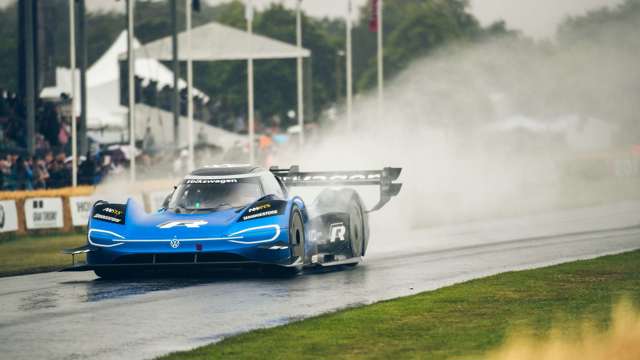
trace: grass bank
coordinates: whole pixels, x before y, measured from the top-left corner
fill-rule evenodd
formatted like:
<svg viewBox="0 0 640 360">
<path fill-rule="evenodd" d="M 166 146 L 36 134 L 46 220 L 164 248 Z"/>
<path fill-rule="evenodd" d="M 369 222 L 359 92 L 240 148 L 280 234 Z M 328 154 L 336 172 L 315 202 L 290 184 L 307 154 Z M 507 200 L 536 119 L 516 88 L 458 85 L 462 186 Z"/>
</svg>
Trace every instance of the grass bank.
<svg viewBox="0 0 640 360">
<path fill-rule="evenodd" d="M 2 240 L 0 243 L 0 276 L 8 276 L 40 272 L 57 270 L 66 266 L 70 265 L 71 261 L 70 255 L 61 254 L 63 249 L 81 246 L 86 243 L 86 235 L 79 233 L 73 233 L 69 234 L 28 236 L 17 236 L 13 238 Z"/>
<path fill-rule="evenodd" d="M 579 333 L 585 321 L 595 324 L 596 329 L 605 330 L 611 323 L 613 305 L 623 296 L 636 306 L 640 301 L 640 251 L 571 263 L 540 269 L 502 274 L 408 297 L 341 311 L 269 329 L 259 330 L 228 338 L 220 342 L 190 351 L 171 354 L 161 360 L 238 358 L 243 359 L 326 359 L 473 359 L 484 358 L 486 352 L 500 346 L 511 333 L 525 330 L 529 337 L 543 339 L 552 330 L 570 338 Z"/>
</svg>

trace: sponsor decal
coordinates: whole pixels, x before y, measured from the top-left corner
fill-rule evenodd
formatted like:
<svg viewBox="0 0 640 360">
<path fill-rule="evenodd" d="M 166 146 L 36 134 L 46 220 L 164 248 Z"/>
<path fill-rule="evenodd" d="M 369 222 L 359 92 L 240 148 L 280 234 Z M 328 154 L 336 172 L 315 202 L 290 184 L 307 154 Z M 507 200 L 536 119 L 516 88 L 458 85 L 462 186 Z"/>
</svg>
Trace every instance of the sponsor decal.
<svg viewBox="0 0 640 360">
<path fill-rule="evenodd" d="M 105 220 L 108 221 L 116 223 L 121 223 L 122 221 L 122 219 L 117 218 L 105 215 L 98 213 L 97 213 L 92 217 L 95 219 Z"/>
<path fill-rule="evenodd" d="M 168 229 L 176 227 L 183 226 L 189 228 L 198 228 L 203 225 L 206 225 L 208 222 L 204 220 L 178 220 L 174 221 L 170 221 L 157 225 L 158 228 L 164 229 Z"/>
<path fill-rule="evenodd" d="M 279 215 L 283 214 L 285 210 L 286 201 L 276 200 L 271 200 L 273 201 L 261 202 L 256 204 L 244 212 L 239 221 L 246 221 L 261 218 Z"/>
<path fill-rule="evenodd" d="M 272 211 L 267 211 L 250 215 L 243 216 L 242 219 L 246 221 L 247 220 L 264 217 L 276 215 L 278 214 L 278 211 L 276 210 L 270 210 Z"/>
<path fill-rule="evenodd" d="M 313 243 L 318 242 L 321 240 L 322 236 L 322 232 L 315 230 L 310 230 L 309 233 L 309 241 Z"/>
<path fill-rule="evenodd" d="M 107 208 L 103 208 L 102 211 L 116 216 L 121 216 L 123 213 L 123 211 L 121 210 L 114 209 L 110 207 L 105 207 Z"/>
<path fill-rule="evenodd" d="M 347 175 L 337 174 L 335 175 L 319 175 L 297 176 L 285 176 L 281 177 L 283 181 L 288 182 L 298 182 L 329 181 L 327 182 L 336 181 L 350 181 L 373 180 L 381 180 L 381 174 L 353 174 Z"/>
<path fill-rule="evenodd" d="M 346 228 L 344 224 L 345 223 L 335 223 L 330 225 L 330 242 L 343 241 L 345 241 Z"/>
<path fill-rule="evenodd" d="M 125 214 L 126 210 L 126 205 L 120 204 L 103 204 L 98 205 L 94 207 L 92 218 L 99 220 L 106 221 L 118 224 L 124 224 L 126 216 Z"/>
<path fill-rule="evenodd" d="M 202 178 L 198 179 L 194 178 L 190 178 L 192 179 L 185 179 L 184 182 L 186 184 L 219 184 L 234 183 L 238 183 L 238 179 L 232 178 L 228 179 L 224 179 Z"/>
<path fill-rule="evenodd" d="M 252 213 L 254 212 L 263 210 L 271 208 L 271 204 L 267 203 L 265 203 L 265 204 L 251 208 L 247 211 L 250 213 Z"/>
</svg>

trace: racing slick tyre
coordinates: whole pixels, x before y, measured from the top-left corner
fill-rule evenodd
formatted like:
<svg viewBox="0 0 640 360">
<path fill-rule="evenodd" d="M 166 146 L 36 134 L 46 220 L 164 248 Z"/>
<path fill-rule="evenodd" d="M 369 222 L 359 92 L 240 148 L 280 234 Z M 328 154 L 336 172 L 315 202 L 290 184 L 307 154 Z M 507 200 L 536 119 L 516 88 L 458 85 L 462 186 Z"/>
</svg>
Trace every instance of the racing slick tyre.
<svg viewBox="0 0 640 360">
<path fill-rule="evenodd" d="M 368 229 L 368 221 L 366 212 L 362 201 L 358 193 L 354 189 L 345 188 L 340 190 L 326 189 L 321 192 L 314 203 L 314 207 L 321 213 L 328 213 L 335 212 L 347 214 L 349 224 L 348 228 L 349 240 L 349 246 L 353 257 L 360 257 L 365 255 L 367 245 Z"/>
<path fill-rule="evenodd" d="M 300 210 L 295 204 L 292 208 L 289 223 L 289 245 L 291 253 L 291 258 L 295 261 L 300 258 L 304 263 L 305 255 L 305 237 L 304 226 L 302 216 Z"/>
<path fill-rule="evenodd" d="M 363 210 L 361 205 L 357 198 L 353 197 L 350 201 L 348 210 L 349 218 L 349 235 L 352 252 L 353 257 L 360 257 L 364 255 L 365 247 L 364 238 L 365 235 L 364 230 L 364 225 Z"/>
<path fill-rule="evenodd" d="M 300 259 L 300 264 L 297 266 L 286 267 L 276 266 L 272 266 L 263 268 L 264 273 L 269 277 L 282 278 L 288 278 L 293 277 L 300 273 L 303 267 L 305 259 L 305 240 L 304 225 L 301 213 L 299 209 L 296 205 L 293 205 L 290 216 L 289 225 L 289 245 L 291 261 L 293 264 Z"/>
</svg>

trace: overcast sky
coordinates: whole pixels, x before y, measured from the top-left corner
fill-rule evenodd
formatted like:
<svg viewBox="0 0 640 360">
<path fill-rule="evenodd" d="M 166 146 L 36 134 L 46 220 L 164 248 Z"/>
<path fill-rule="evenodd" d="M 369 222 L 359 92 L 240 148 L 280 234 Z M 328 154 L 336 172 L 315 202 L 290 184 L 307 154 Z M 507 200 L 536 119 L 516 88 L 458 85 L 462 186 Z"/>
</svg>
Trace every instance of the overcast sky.
<svg viewBox="0 0 640 360">
<path fill-rule="evenodd" d="M 583 14 L 587 11 L 598 7 L 616 5 L 624 0 L 471 0 L 471 10 L 484 25 L 503 18 L 511 28 L 521 30 L 526 34 L 538 38 L 548 38 L 554 35 L 557 26 L 562 19 L 569 15 L 576 15 Z M 303 0 L 303 9 L 312 16 L 330 16 L 334 17 L 345 16 L 347 0 Z M 86 0 L 89 9 L 115 10 L 124 9 L 124 1 L 106 0 Z M 294 7 L 297 0 L 252 0 L 256 7 L 262 8 L 272 3 L 282 3 L 289 7 Z M 370 0 L 353 0 L 355 10 Z M 212 3 L 219 3 L 229 0 L 203 0 Z M 0 4 L 6 4 L 15 0 L 0 0 Z M 386 6 L 392 6 L 394 0 L 386 0 Z"/>
</svg>

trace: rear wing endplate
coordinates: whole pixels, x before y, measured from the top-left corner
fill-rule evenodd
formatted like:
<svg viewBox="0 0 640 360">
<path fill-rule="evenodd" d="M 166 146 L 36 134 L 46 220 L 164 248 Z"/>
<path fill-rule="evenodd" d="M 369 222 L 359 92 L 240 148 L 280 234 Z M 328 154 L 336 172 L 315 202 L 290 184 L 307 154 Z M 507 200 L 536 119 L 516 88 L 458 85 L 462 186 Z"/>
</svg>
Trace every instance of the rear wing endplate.
<svg viewBox="0 0 640 360">
<path fill-rule="evenodd" d="M 270 171 L 281 180 L 286 185 L 291 187 L 296 186 L 364 186 L 370 185 L 375 186 L 380 186 L 380 200 L 370 211 L 376 211 L 383 207 L 394 196 L 398 195 L 402 187 L 402 183 L 393 183 L 400 175 L 402 168 L 385 167 L 381 170 L 349 171 L 332 171 L 310 172 L 301 172 L 298 166 L 292 166 L 286 169 L 281 169 L 277 167 L 271 167 Z"/>
</svg>

